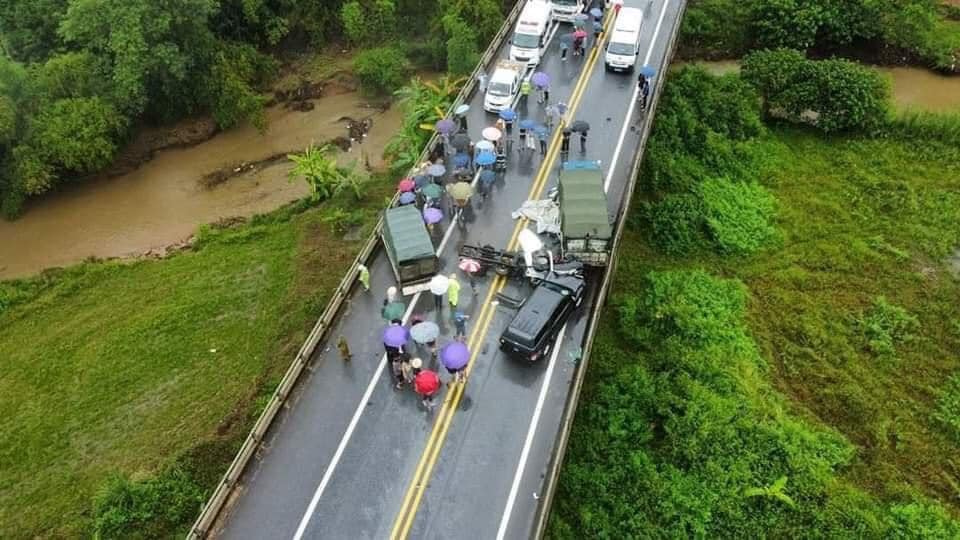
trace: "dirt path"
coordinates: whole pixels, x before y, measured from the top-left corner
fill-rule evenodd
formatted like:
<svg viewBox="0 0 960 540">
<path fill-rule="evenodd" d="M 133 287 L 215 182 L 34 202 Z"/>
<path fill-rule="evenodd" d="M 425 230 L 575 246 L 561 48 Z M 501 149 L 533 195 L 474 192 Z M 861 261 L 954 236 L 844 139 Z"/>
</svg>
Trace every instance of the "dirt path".
<svg viewBox="0 0 960 540">
<path fill-rule="evenodd" d="M 0 220 L 0 279 L 28 275 L 49 267 L 72 264 L 89 257 L 118 257 L 158 252 L 189 237 L 199 225 L 234 216 L 247 216 L 271 210 L 307 194 L 304 182 L 290 183 L 286 176 L 289 166 L 286 159 L 267 160 L 272 156 L 302 149 L 312 141 L 319 143 L 347 135 L 346 117 L 357 119 L 372 118 L 373 124 L 363 144 L 339 159 L 346 161 L 360 157 L 360 148 L 374 167 L 381 166 L 382 149 L 400 124 L 402 114 L 396 107 L 383 112 L 366 106 L 357 94 L 353 92 L 323 97 L 313 101 L 313 108 L 302 112 L 277 106 L 268 110 L 269 130 L 262 135 L 249 126 L 227 131 L 195 146 L 160 151 L 150 161 L 126 174 L 89 180 L 33 202 L 21 218 L 12 222 Z M 204 177 L 223 170 L 263 160 L 269 161 L 246 169 L 212 186 L 201 181 Z"/>
</svg>

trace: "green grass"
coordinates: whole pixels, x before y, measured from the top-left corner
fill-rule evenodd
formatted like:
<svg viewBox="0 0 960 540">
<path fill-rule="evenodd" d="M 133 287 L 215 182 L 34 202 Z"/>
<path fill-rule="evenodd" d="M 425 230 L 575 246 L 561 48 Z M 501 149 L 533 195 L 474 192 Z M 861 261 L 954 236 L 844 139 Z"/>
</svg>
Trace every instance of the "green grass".
<svg viewBox="0 0 960 540">
<path fill-rule="evenodd" d="M 87 263 L 25 281 L 0 283 L 0 419 L 0 538 L 79 537 L 91 535 L 93 497 L 115 473 L 138 479 L 153 477 L 176 462 L 181 469 L 192 470 L 205 491 L 215 485 L 263 403 L 283 373 L 363 240 L 346 241 L 323 219 L 332 209 L 295 205 L 234 228 L 202 230 L 197 248 L 160 260 Z M 392 184 L 373 189 L 365 204 L 369 224 Z"/>
<path fill-rule="evenodd" d="M 760 426 L 779 417 L 843 435 L 855 452 L 826 485 L 829 498 L 798 501 L 799 513 L 785 516 L 782 527 L 804 523 L 808 530 L 835 530 L 857 537 L 870 537 L 869 531 L 891 531 L 909 521 L 914 532 L 940 511 L 921 502 L 935 499 L 956 518 L 960 515 L 960 442 L 946 426 L 955 423 L 956 383 L 947 383 L 960 368 L 960 280 L 949 268 L 948 259 L 960 245 L 960 148 L 918 136 L 914 141 L 823 136 L 803 129 L 773 126 L 767 144 L 770 175 L 762 181 L 777 199 L 777 224 L 783 239 L 751 257 L 728 257 L 701 252 L 685 257 L 669 257 L 656 249 L 643 229 L 627 227 L 611 294 L 614 299 L 639 294 L 648 271 L 704 268 L 711 274 L 742 280 L 749 292 L 744 321 L 765 362 L 736 376 L 747 405 L 771 407 L 757 426 L 741 430 L 746 449 L 771 428 Z M 731 531 L 760 519 L 758 512 L 781 512 L 779 507 L 747 506 L 747 513 L 691 517 L 703 508 L 696 501 L 725 496 L 718 488 L 733 471 L 724 468 L 698 477 L 663 449 L 672 428 L 649 421 L 650 436 L 637 435 L 629 455 L 610 456 L 595 443 L 616 435 L 623 426 L 609 418 L 610 391 L 647 383 L 630 378 L 639 363 L 651 377 L 677 376 L 657 369 L 664 343 L 638 352 L 618 330 L 617 313 L 610 309 L 601 324 L 563 474 L 551 529 L 554 538 L 576 538 L 608 514 L 597 514 L 597 505 L 578 502 L 592 496 L 581 487 L 602 480 L 583 477 L 628 464 L 642 473 L 617 480 L 623 486 L 638 484 L 658 495 L 638 498 L 635 523 L 645 523 L 651 537 L 683 536 L 684 516 L 712 523 L 710 531 Z M 876 335 L 864 322 L 891 334 L 894 354 L 876 354 Z M 785 493 L 796 493 L 796 484 L 810 479 L 790 477 Z M 700 406 L 692 402 L 674 404 L 695 411 Z M 746 489 L 773 484 L 775 475 L 762 484 L 741 486 Z M 783 399 L 769 397 L 768 382 Z M 669 501 L 685 500 L 689 507 L 678 507 Z M 683 499 L 689 489 L 698 496 Z M 917 324 L 902 322 L 914 316 Z M 666 390 L 659 381 L 652 388 Z"/>
</svg>

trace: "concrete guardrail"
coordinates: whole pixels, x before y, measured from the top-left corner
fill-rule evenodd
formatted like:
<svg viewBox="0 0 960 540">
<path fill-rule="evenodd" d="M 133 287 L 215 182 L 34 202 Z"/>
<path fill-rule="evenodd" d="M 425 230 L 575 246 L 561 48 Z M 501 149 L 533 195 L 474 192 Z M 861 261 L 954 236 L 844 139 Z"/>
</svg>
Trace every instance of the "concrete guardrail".
<svg viewBox="0 0 960 540">
<path fill-rule="evenodd" d="M 367 262 L 378 249 L 383 221 L 382 215 L 347 273 L 336 288 L 330 301 L 311 331 L 251 431 L 189 532 L 187 538 L 191 540 L 199 540 L 208 536 L 228 502 L 244 471 L 277 415 L 293 390 L 319 343 L 323 340 L 355 283 L 358 275 L 358 265 Z M 519 0 L 515 4 L 448 111 L 448 116 L 460 105 L 467 101 L 476 86 L 479 71 L 488 67 L 508 35 L 525 1 Z M 415 165 L 424 162 L 433 151 L 439 140 L 439 136 L 435 132 L 421 153 Z M 396 204 L 396 193 L 390 205 Z"/>
<path fill-rule="evenodd" d="M 641 164 L 644 151 L 653 123 L 646 124 L 642 134 L 617 216 L 617 223 L 609 262 L 591 316 L 585 336 L 583 352 L 575 373 L 572 388 L 567 398 L 561 420 L 561 432 L 555 444 L 547 470 L 546 487 L 537 510 L 532 537 L 539 540 L 545 537 L 549 517 L 555 495 L 569 437 L 576 412 L 602 310 L 608 296 L 617 261 L 617 255 Z M 683 2 L 679 15 L 678 24 L 675 25 L 660 65 L 667 66 L 666 60 L 673 57 L 676 47 L 676 42 L 687 2 Z M 647 111 L 655 111 L 662 89 L 667 77 L 664 72 L 657 78 Z"/>
</svg>

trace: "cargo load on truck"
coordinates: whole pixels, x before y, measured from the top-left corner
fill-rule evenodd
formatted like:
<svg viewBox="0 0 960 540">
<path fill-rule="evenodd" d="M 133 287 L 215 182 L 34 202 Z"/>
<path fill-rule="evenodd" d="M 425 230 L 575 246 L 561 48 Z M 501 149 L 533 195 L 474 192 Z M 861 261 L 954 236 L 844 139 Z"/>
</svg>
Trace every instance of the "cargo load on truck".
<svg viewBox="0 0 960 540">
<path fill-rule="evenodd" d="M 608 262 L 613 230 L 610 220 L 602 170 L 598 161 L 570 161 L 563 164 L 560 174 L 558 195 L 559 199 L 561 226 L 561 246 L 564 257 L 573 257 L 588 265 L 595 266 L 605 266 Z"/>
<path fill-rule="evenodd" d="M 414 205 L 407 205 L 385 210 L 382 237 L 386 252 L 403 295 L 409 295 L 429 288 L 429 282 L 439 269 L 439 261 L 429 233 L 419 210 Z"/>
</svg>

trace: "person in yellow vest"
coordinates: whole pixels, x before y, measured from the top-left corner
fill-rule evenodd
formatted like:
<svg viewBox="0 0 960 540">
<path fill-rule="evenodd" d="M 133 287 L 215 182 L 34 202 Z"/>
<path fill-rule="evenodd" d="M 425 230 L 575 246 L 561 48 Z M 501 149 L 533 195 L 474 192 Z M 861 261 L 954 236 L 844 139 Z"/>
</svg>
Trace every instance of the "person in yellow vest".
<svg viewBox="0 0 960 540">
<path fill-rule="evenodd" d="M 532 86 L 528 79 L 524 79 L 521 84 L 520 89 L 521 101 L 521 105 L 526 109 L 528 99 L 530 94 L 532 90 Z"/>
<path fill-rule="evenodd" d="M 450 274 L 449 279 L 449 287 L 447 293 L 448 301 L 451 307 L 455 309 L 457 307 L 459 298 L 460 284 L 456 278 L 456 274 Z"/>
</svg>

